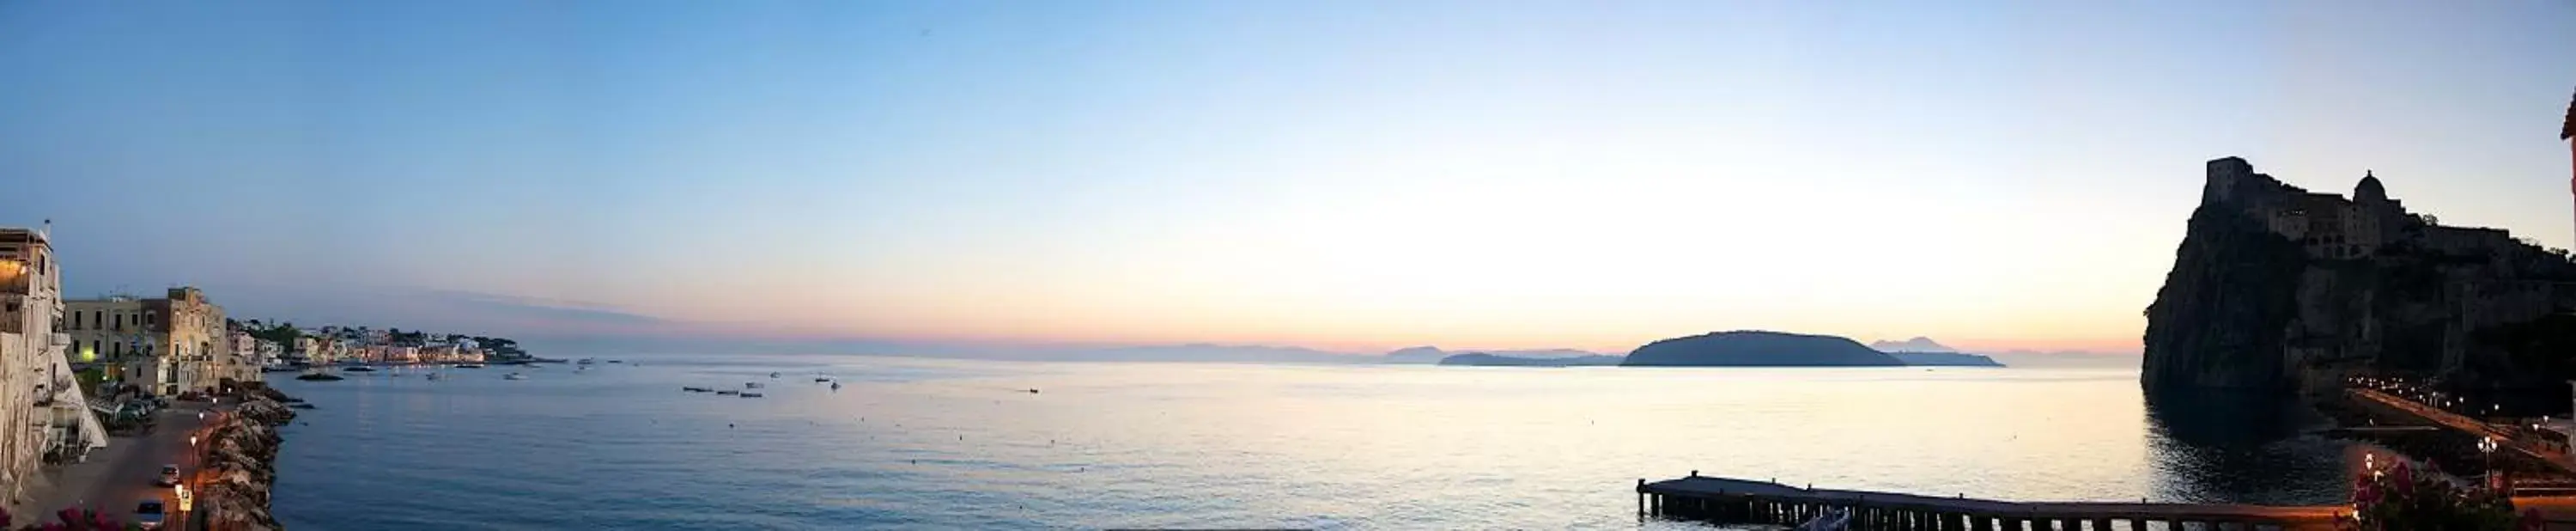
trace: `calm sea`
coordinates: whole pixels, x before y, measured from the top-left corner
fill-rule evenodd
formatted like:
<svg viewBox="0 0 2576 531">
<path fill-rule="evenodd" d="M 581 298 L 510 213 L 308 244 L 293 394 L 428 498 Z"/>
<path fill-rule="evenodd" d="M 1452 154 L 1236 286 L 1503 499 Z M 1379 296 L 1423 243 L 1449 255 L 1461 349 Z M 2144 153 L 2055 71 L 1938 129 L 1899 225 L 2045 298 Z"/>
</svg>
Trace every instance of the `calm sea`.
<svg viewBox="0 0 2576 531">
<path fill-rule="evenodd" d="M 1637 527 L 1633 484 L 1691 472 L 1826 486 L 2026 500 L 2126 500 L 2327 503 L 2342 499 L 2345 444 L 2303 433 L 2317 422 L 2286 406 L 2221 397 L 2146 403 L 2132 370 L 1914 368 L 1796 369 L 1659 369 L 984 362 L 875 357 L 634 357 L 579 373 L 569 364 L 530 371 L 527 380 L 503 380 L 513 368 L 450 369 L 446 380 L 380 373 L 339 382 L 280 382 L 281 389 L 319 405 L 288 428 L 273 505 L 285 524 L 303 530 L 520 529 L 715 529 L 1245 527 L 1453 529 Z M 682 385 L 740 389 L 746 381 L 764 384 L 764 399 L 682 392 Z M 838 392 L 812 380 L 820 375 L 845 382 Z"/>
</svg>

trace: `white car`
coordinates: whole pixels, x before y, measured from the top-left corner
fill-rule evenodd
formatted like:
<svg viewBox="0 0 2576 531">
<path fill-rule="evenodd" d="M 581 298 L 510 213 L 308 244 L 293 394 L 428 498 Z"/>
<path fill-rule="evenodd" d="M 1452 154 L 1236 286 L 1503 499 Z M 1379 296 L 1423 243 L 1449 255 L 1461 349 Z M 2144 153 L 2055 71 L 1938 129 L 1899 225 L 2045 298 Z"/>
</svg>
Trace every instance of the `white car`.
<svg viewBox="0 0 2576 531">
<path fill-rule="evenodd" d="M 162 466 L 160 475 L 155 481 L 156 485 L 165 487 L 177 485 L 181 481 L 180 470 L 176 464 Z"/>
</svg>

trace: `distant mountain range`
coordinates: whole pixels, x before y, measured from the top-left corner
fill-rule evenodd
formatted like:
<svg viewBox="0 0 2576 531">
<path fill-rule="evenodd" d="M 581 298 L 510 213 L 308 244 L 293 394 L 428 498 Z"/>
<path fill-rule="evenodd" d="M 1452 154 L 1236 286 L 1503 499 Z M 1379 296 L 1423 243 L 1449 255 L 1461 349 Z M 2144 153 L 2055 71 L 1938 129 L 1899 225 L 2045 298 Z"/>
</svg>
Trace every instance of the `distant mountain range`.
<svg viewBox="0 0 2576 531">
<path fill-rule="evenodd" d="M 1869 344 L 1870 348 L 1884 352 L 1950 353 L 1955 353 L 1959 351 L 1938 343 L 1926 337 L 1917 336 L 1903 341 L 1889 341 L 1885 340 L 1875 341 Z"/>
</svg>

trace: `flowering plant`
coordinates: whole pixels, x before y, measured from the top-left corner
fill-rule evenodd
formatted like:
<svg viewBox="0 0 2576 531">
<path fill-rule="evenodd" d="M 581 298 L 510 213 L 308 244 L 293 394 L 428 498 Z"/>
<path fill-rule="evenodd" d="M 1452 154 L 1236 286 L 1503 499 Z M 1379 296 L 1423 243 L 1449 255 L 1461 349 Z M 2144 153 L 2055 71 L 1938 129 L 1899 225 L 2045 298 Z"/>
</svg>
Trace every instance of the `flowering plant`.
<svg viewBox="0 0 2576 531">
<path fill-rule="evenodd" d="M 2356 479 L 2353 500 L 2360 529 L 2368 530 L 2401 531 L 2510 531 L 2526 526 L 2528 518 L 2517 518 L 2510 497 L 2486 488 L 2459 487 L 2432 474 L 2418 474 L 2407 464 L 2402 462 L 2384 472 L 2372 469 Z"/>
</svg>

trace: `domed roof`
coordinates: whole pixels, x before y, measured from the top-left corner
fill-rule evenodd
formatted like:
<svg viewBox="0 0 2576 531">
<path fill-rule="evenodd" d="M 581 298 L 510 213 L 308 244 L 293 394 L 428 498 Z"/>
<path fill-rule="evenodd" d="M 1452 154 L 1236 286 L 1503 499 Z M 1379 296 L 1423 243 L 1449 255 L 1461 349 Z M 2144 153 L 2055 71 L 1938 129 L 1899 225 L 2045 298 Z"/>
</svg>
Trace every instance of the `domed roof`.
<svg viewBox="0 0 2576 531">
<path fill-rule="evenodd" d="M 2383 185 L 2371 172 L 2366 170 L 2364 178 L 2360 180 L 2355 189 L 2354 196 L 2355 201 L 2386 201 L 2387 199 Z"/>
</svg>

